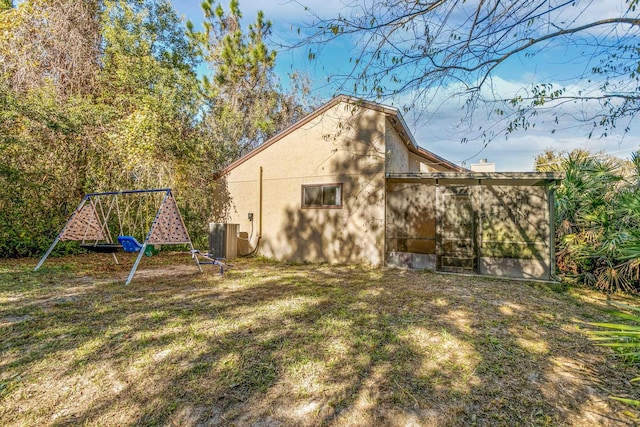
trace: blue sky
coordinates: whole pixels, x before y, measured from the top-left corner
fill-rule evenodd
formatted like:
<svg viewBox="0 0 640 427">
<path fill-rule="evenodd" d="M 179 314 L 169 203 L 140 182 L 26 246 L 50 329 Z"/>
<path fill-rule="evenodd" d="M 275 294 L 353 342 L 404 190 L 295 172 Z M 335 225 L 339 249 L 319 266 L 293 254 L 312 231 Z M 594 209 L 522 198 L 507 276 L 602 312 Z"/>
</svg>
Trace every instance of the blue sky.
<svg viewBox="0 0 640 427">
<path fill-rule="evenodd" d="M 600 151 L 625 158 L 640 148 L 640 126 L 630 123 L 632 131 L 626 134 L 613 132 L 605 138 L 587 138 L 590 126 L 566 126 L 551 134 L 551 118 L 542 122 L 533 130 L 511 134 L 508 138 L 499 135 L 486 146 L 480 139 L 461 144 L 462 137 L 473 135 L 469 127 L 489 126 L 488 115 L 481 109 L 477 111 L 471 126 L 465 121 L 460 100 L 451 95 L 457 91 L 455 87 L 445 87 L 426 95 L 429 99 L 425 107 L 419 106 L 404 115 L 418 143 L 425 148 L 456 163 L 468 166 L 484 157 L 495 163 L 498 171 L 531 171 L 535 156 L 546 149 L 563 150 L 581 148 L 596 152 Z M 580 55 L 579 46 L 550 46 L 532 59 L 521 57 L 512 59 L 497 71 L 492 83 L 492 89 L 505 97 L 510 96 L 534 82 L 554 82 L 556 87 L 565 87 L 574 92 L 589 90 L 591 85 L 586 81 L 571 82 L 566 79 L 576 70 L 589 68 L 588 55 Z M 348 88 L 340 89 L 335 81 L 327 81 L 331 76 L 349 71 L 349 58 L 359 50 L 350 39 L 345 38 L 324 47 L 315 61 L 308 61 L 308 48 L 279 50 L 277 60 L 277 72 L 285 81 L 287 73 L 294 71 L 305 73 L 310 77 L 314 92 L 321 101 L 327 101 L 335 92 L 349 93 Z M 244 20 L 244 27 L 254 20 L 258 10 L 262 10 L 273 25 L 272 42 L 289 45 L 296 41 L 298 28 L 310 23 L 313 19 L 306 7 L 324 18 L 334 17 L 342 11 L 347 0 L 277 0 L 273 1 L 241 0 L 240 5 Z M 623 0 L 581 0 L 578 5 L 585 5 L 584 12 L 576 18 L 578 23 L 617 15 L 624 6 Z M 203 20 L 199 1 L 172 0 L 177 11 L 198 26 Z M 385 100 L 387 105 L 403 106 L 407 99 L 397 97 Z M 576 113 L 568 109 L 567 114 Z M 222 1 L 225 8 L 228 2 Z"/>
</svg>

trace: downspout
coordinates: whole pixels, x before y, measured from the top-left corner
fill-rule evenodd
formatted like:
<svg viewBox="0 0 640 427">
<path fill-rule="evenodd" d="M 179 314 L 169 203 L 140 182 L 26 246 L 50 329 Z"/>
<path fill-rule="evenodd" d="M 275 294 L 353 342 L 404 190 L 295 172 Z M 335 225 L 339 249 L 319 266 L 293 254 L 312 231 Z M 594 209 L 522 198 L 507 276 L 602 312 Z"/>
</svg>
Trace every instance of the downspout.
<svg viewBox="0 0 640 427">
<path fill-rule="evenodd" d="M 263 213 L 263 169 L 260 165 L 259 182 L 259 223 L 258 236 L 258 240 L 256 244 L 256 250 L 262 236 Z"/>
<path fill-rule="evenodd" d="M 383 268 L 387 266 L 387 226 L 388 228 L 387 219 L 387 214 L 388 192 L 388 180 L 386 170 L 384 174 L 383 197 L 384 202 L 383 209 L 383 216 L 384 214 L 383 223 L 383 243 L 382 260 L 381 264 Z M 386 159 L 385 161 L 385 170 L 386 168 Z"/>
<path fill-rule="evenodd" d="M 482 263 L 481 261 L 483 253 L 482 254 L 483 234 L 484 206 L 484 191 L 482 179 L 478 179 L 476 194 L 480 193 L 477 202 L 477 206 L 474 207 L 474 216 L 477 226 L 474 237 L 476 248 L 476 259 L 475 261 L 477 274 L 483 274 L 481 269 Z"/>
<path fill-rule="evenodd" d="M 545 184 L 548 196 L 548 201 L 549 235 L 549 246 L 550 250 L 549 257 L 550 266 L 549 271 L 549 280 L 554 280 L 556 273 L 556 265 L 555 242 L 555 215 L 556 217 L 555 208 L 555 183 L 548 181 Z"/>
<path fill-rule="evenodd" d="M 242 255 L 242 257 L 248 257 L 253 255 L 257 252 L 262 235 L 262 226 L 263 204 L 263 169 L 261 165 L 259 168 L 259 201 L 258 212 L 259 218 L 258 227 L 257 240 L 254 248 L 246 254 Z M 251 241 L 251 237 L 249 237 L 248 241 L 248 245 L 250 248 Z M 252 234 L 253 232 L 253 221 L 252 223 Z"/>
</svg>

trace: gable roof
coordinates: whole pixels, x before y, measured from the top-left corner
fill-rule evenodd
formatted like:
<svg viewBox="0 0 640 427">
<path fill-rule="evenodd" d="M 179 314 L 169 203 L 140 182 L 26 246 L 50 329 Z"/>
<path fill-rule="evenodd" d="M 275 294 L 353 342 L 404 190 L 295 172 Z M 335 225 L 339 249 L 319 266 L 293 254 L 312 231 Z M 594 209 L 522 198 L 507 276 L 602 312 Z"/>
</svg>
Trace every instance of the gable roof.
<svg viewBox="0 0 640 427">
<path fill-rule="evenodd" d="M 392 125 L 409 150 L 411 152 L 431 162 L 444 167 L 452 171 L 461 172 L 468 170 L 449 161 L 423 148 L 418 146 L 414 138 L 397 108 L 388 106 L 354 97 L 341 94 L 336 96 L 295 123 L 289 126 L 243 156 L 233 162 L 223 169 L 217 176 L 223 176 L 243 163 L 269 147 L 288 135 L 316 118 L 340 103 L 344 102 L 384 113 L 389 118 Z"/>
</svg>

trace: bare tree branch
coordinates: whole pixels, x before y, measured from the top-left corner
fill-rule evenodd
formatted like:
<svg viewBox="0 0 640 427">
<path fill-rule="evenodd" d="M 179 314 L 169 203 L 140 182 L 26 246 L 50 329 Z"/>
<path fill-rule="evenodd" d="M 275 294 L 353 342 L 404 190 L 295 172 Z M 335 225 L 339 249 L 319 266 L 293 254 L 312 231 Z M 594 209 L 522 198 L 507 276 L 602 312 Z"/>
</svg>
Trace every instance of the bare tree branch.
<svg viewBox="0 0 640 427">
<path fill-rule="evenodd" d="M 431 102 L 423 97 L 437 88 L 461 84 L 471 112 L 477 101 L 485 99 L 490 79 L 499 76 L 506 63 L 516 59 L 525 63 L 540 53 L 561 47 L 575 49 L 578 57 L 565 59 L 580 61 L 584 68 L 573 66 L 572 76 L 561 79 L 568 84 L 589 83 L 588 93 L 567 93 L 563 88 L 546 86 L 555 79 L 549 75 L 529 88 L 535 96 L 501 100 L 516 114 L 516 120 L 530 120 L 542 103 L 564 99 L 580 100 L 586 106 L 591 103 L 602 119 L 598 125 L 606 129 L 614 127 L 617 118 L 633 115 L 640 109 L 640 52 L 637 48 L 640 35 L 640 20 L 634 1 L 626 0 L 626 10 L 607 9 L 608 16 L 597 15 L 591 11 L 598 3 L 578 0 L 479 0 L 472 2 L 461 0 L 445 0 L 425 1 L 383 0 L 376 2 L 357 0 L 350 3 L 341 15 L 332 19 L 320 19 L 316 13 L 314 22 L 300 31 L 307 36 L 292 46 L 309 46 L 311 59 L 328 44 L 339 38 L 346 38 L 358 48 L 348 72 L 331 77 L 340 90 L 353 83 L 354 94 L 367 97 L 386 98 L 401 95 L 414 95 L 406 107 Z M 513 129 L 513 120 L 505 125 L 506 130 Z M 541 68 L 547 64 L 535 63 Z M 584 117 L 593 117 L 592 112 Z"/>
</svg>

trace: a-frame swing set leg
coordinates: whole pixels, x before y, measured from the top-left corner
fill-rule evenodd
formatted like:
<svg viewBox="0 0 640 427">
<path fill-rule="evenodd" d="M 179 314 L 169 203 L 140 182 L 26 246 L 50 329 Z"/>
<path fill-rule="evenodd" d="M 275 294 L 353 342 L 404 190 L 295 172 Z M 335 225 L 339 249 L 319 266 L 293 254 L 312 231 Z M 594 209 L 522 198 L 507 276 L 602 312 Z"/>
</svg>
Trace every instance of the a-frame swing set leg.
<svg viewBox="0 0 640 427">
<path fill-rule="evenodd" d="M 40 260 L 34 270 L 35 271 L 37 271 L 43 264 L 52 251 L 59 241 L 60 240 L 60 236 L 58 235 L 55 239 L 51 246 L 48 249 L 44 255 Z"/>
<path fill-rule="evenodd" d="M 180 239 L 179 241 L 164 241 L 165 243 L 184 244 L 184 243 L 188 244 L 193 251 L 193 245 L 187 231 L 186 227 L 178 209 L 170 189 L 167 189 L 153 221 L 149 231 L 139 251 L 133 266 L 124 285 L 129 285 L 132 280 L 149 243 L 156 243 L 153 237 L 156 229 L 162 222 L 164 225 L 169 218 L 162 214 L 162 213 L 166 203 L 170 202 L 175 208 L 174 214 L 175 214 L 174 220 L 179 220 L 180 228 L 184 233 L 184 240 Z M 196 258 L 196 264 L 200 272 L 202 273 L 202 269 L 198 260 Z M 162 241 L 157 243 L 163 243 Z"/>
<path fill-rule="evenodd" d="M 147 242 L 145 241 L 142 247 L 138 252 L 136 259 L 130 272 L 125 283 L 125 285 L 129 285 L 137 269 L 139 263 L 140 263 L 141 259 L 145 252 L 147 247 Z"/>
</svg>

